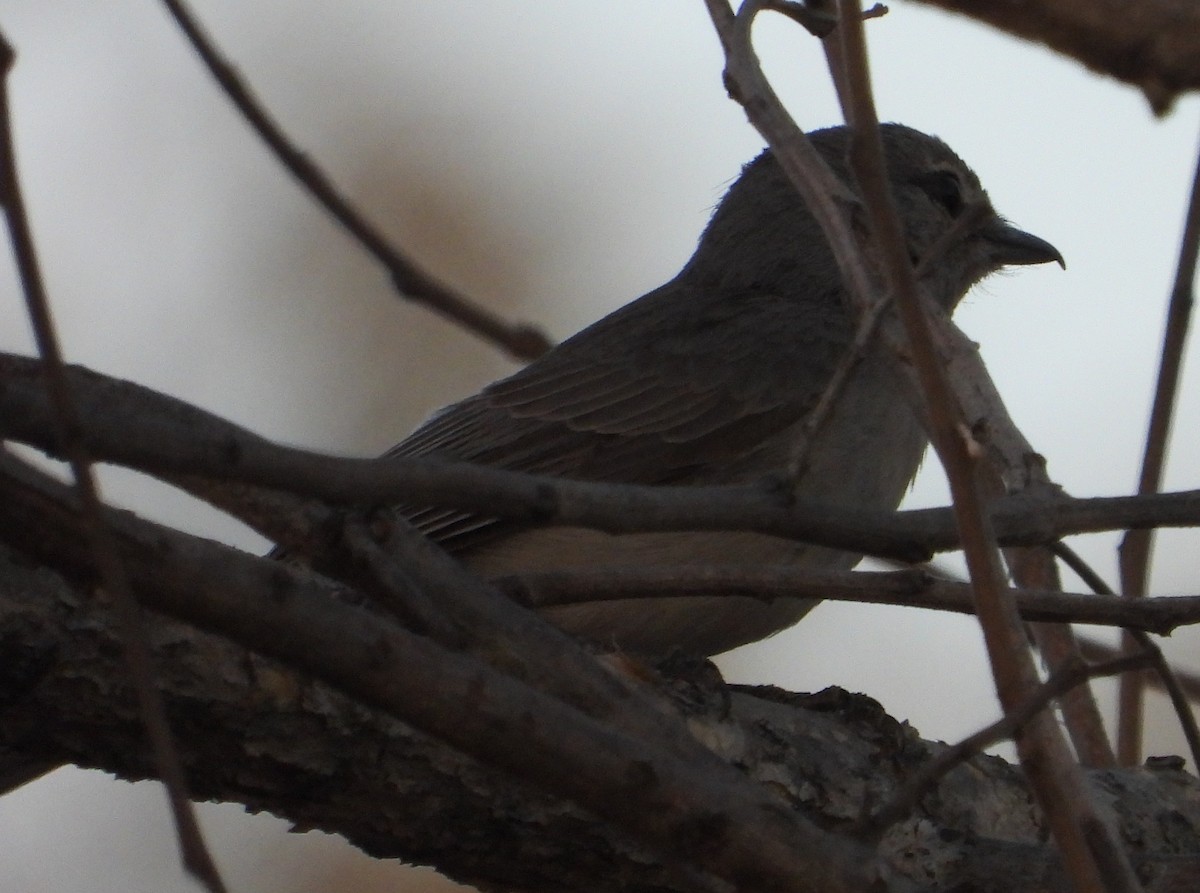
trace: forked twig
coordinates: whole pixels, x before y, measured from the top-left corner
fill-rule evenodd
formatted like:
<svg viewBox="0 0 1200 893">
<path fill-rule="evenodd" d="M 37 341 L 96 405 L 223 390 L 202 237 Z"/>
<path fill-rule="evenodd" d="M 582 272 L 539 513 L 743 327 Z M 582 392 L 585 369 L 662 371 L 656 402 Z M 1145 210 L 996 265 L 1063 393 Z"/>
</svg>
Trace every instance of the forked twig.
<svg viewBox="0 0 1200 893">
<path fill-rule="evenodd" d="M 1092 638 L 1081 636 L 1079 640 L 1081 652 L 1085 659 L 1092 661 L 1101 661 L 1120 656 L 1120 650 L 1116 647 Z M 1200 703 L 1200 675 L 1172 668 L 1172 677 L 1176 682 L 1181 693 L 1187 703 Z M 1154 675 L 1148 681 L 1148 686 L 1154 690 L 1166 691 L 1160 676 Z"/>
</svg>

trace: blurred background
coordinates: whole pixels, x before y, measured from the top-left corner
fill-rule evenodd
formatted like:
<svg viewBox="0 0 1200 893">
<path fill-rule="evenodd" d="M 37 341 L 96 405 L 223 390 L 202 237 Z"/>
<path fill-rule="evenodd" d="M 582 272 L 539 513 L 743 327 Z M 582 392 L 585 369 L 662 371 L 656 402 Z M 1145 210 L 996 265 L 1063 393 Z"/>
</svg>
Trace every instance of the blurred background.
<svg viewBox="0 0 1200 893">
<path fill-rule="evenodd" d="M 722 90 L 719 46 L 699 0 L 427 3 L 195 0 L 195 11 L 284 127 L 369 216 L 428 269 L 509 318 L 536 322 L 558 340 L 671 277 L 687 258 L 717 199 L 762 142 Z M 62 338 L 70 360 L 177 395 L 278 440 L 346 455 L 373 456 L 399 439 L 429 412 L 516 368 L 492 348 L 394 296 L 383 273 L 293 185 L 229 107 L 159 5 L 0 0 L 0 27 L 19 54 L 10 81 L 22 177 Z M 993 278 L 967 298 L 956 320 L 978 342 L 1013 416 L 1062 484 L 1076 496 L 1126 494 L 1135 486 L 1161 331 L 1196 146 L 1196 100 L 1157 121 L 1135 91 L 965 20 L 900 3 L 868 28 L 880 115 L 940 135 L 977 170 L 1001 213 L 1060 247 L 1069 270 L 1041 266 Z M 871 694 L 929 738 L 956 739 L 995 719 L 998 710 L 975 621 L 916 610 L 825 604 L 795 629 L 720 659 L 728 678 L 814 691 L 832 683 Z M 28 892 L 185 891 L 161 789 L 65 768 L 0 800 L 0 887 Z M 224 804 L 200 811 L 225 879 L 238 891 L 397 890 L 447 884 L 428 871 L 371 861 L 333 836 L 288 833 L 286 823 Z M 801 126 L 839 122 L 818 43 L 767 15 L 755 33 L 761 56 Z M 107 496 L 147 515 L 257 551 L 265 544 L 232 521 L 130 473 L 105 474 Z M 1194 348 L 1184 383 L 1167 488 L 1199 487 L 1200 383 Z M 1197 592 L 1196 532 L 1159 534 L 1154 593 Z M 0 266 L 0 350 L 32 350 L 8 255 Z M 1183 741 L 1160 699 L 1151 696 L 1147 753 L 1182 753 Z M 1074 545 L 1113 581 L 1115 535 L 1079 538 Z M 910 496 L 911 507 L 944 503 L 943 475 L 930 460 Z M 1194 632 L 1164 643 L 1176 663 L 1200 671 Z"/>
</svg>

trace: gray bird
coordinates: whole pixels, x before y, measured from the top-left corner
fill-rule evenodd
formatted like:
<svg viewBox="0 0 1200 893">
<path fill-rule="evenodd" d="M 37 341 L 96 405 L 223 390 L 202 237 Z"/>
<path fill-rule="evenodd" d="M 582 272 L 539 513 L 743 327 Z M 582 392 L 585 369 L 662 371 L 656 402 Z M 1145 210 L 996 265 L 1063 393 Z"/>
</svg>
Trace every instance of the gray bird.
<svg viewBox="0 0 1200 893">
<path fill-rule="evenodd" d="M 749 163 L 719 205 L 689 262 L 674 279 L 581 331 L 514 375 L 440 411 L 388 454 L 396 456 L 439 456 L 507 469 L 587 480 L 655 485 L 747 484 L 786 467 L 797 433 L 824 390 L 856 329 L 835 261 L 819 226 L 768 151 Z M 400 510 L 416 527 L 484 576 L 577 567 L 731 563 L 782 564 L 820 570 L 851 569 L 862 556 L 753 533 L 689 532 L 616 535 L 582 528 L 535 527 L 455 510 L 404 506 Z M 914 263 L 971 207 L 982 204 L 982 212 L 921 276 L 927 292 L 950 312 L 974 283 L 1003 266 L 1063 262 L 1055 247 L 997 217 L 975 174 L 941 140 L 893 123 L 881 130 L 890 178 Z M 872 510 L 895 510 L 919 466 L 928 440 L 881 345 L 875 342 L 857 365 L 807 454 L 807 466 L 795 492 L 801 500 Z M 546 609 L 546 618 L 569 632 L 634 652 L 716 654 L 795 625 L 815 604 L 813 600 L 781 598 L 766 602 L 742 596 L 614 600 Z M 846 160 L 848 129 L 839 126 L 810 134 L 814 146 L 839 177 L 853 188 Z"/>
</svg>

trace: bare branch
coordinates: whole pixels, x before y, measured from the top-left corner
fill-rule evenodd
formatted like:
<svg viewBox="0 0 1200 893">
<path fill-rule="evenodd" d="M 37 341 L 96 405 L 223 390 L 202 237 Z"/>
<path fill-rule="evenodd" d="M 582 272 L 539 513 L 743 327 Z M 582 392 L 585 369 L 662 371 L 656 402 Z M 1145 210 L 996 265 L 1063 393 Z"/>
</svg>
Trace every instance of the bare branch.
<svg viewBox="0 0 1200 893">
<path fill-rule="evenodd" d="M 1172 668 L 1171 676 L 1175 679 L 1176 687 L 1184 703 L 1200 703 L 1200 675 L 1185 672 Z M 1122 653 L 1119 649 L 1105 643 L 1088 638 L 1081 638 L 1080 643 L 1082 654 L 1086 659 L 1099 662 L 1118 656 Z M 1152 675 L 1148 683 L 1151 688 L 1166 692 L 1167 686 L 1159 675 Z"/>
<path fill-rule="evenodd" d="M 98 460 L 121 464 L 170 479 L 191 475 L 183 484 L 261 530 L 273 540 L 290 543 L 317 522 L 297 526 L 297 517 L 312 506 L 275 491 L 286 491 L 337 505 L 375 506 L 408 502 L 480 510 L 532 522 L 557 522 L 622 532 L 697 529 L 750 530 L 914 562 L 959 545 L 953 518 L 948 509 L 924 509 L 885 515 L 794 503 L 782 487 L 651 487 L 580 482 L 428 459 L 344 459 L 280 446 L 208 412 L 145 387 L 75 367 L 67 367 L 87 447 Z M 1073 534 L 1139 527 L 1191 527 L 1200 525 L 1200 490 L 1169 494 L 1046 500 L 1023 495 L 998 500 L 990 507 L 997 536 L 1004 545 L 1043 545 Z M 61 450 L 37 361 L 0 352 L 0 437 L 29 444 L 57 456 Z M 238 490 L 232 483 L 254 486 Z"/>
<path fill-rule="evenodd" d="M 1198 158 L 1168 310 L 1153 404 L 1147 432 L 1143 463 L 1138 485 L 1138 494 L 1157 492 L 1160 488 L 1193 304 L 1193 291 L 1200 241 L 1200 155 Z M 1126 766 L 1138 762 L 1141 749 L 1143 704 L 1141 673 L 1122 677 L 1119 695 L 1118 726 L 1118 753 Z M 1122 594 L 1135 599 L 1146 594 L 1153 533 L 1147 529 L 1127 532 L 1118 549 Z"/>
<path fill-rule="evenodd" d="M 1058 701 L 1066 728 L 1079 761 L 1088 767 L 1108 767 L 1116 765 L 1116 758 L 1091 687 L 1081 684 L 1065 689 Z M 1006 550 L 1005 557 L 1014 581 L 1022 588 L 1062 591 L 1062 582 L 1052 552 L 1043 548 L 1018 548 Z M 1068 623 L 1035 622 L 1026 624 L 1045 664 L 1052 675 L 1062 668 L 1077 666 L 1083 660 L 1072 629 Z"/>
<path fill-rule="evenodd" d="M 111 510 L 104 514 L 116 537 L 136 593 L 145 605 L 231 639 L 326 682 L 367 705 L 380 709 L 480 760 L 548 792 L 568 798 L 657 849 L 671 862 L 681 859 L 744 887 L 809 891 L 859 891 L 870 885 L 879 869 L 869 851 L 826 832 L 784 808 L 780 798 L 752 784 L 681 728 L 597 664 L 595 670 L 611 680 L 609 698 L 597 687 L 589 715 L 470 656 L 449 651 L 374 614 L 329 597 L 326 585 L 310 575 Z M 0 480 L 0 531 L 24 553 L 51 562 L 86 581 L 92 574 L 92 558 L 76 543 L 76 508 L 60 483 L 7 458 Z M 638 729 L 658 728 L 658 734 L 630 735 L 621 720 L 644 709 Z"/>
<path fill-rule="evenodd" d="M 942 579 L 923 570 L 819 572 L 780 566 L 716 565 L 605 567 L 495 577 L 491 582 L 520 603 L 536 608 L 592 601 L 637 598 L 710 596 L 727 592 L 767 600 L 784 597 L 905 606 L 974 615 L 975 606 L 970 585 Z M 1022 617 L 1028 620 L 1126 627 L 1166 634 L 1181 626 L 1200 624 L 1200 595 L 1159 597 L 1135 603 L 1118 597 L 1014 587 L 1010 592 Z"/>
<path fill-rule="evenodd" d="M 1043 44 L 1097 71 L 1139 87 L 1157 114 L 1166 114 L 1179 94 L 1200 88 L 1200 57 L 1196 52 L 1196 36 L 1200 31 L 1200 9 L 1190 0 L 1140 0 L 1136 4 L 1115 0 L 1040 0 L 1016 4 L 1002 0 L 920 0 L 920 2 L 970 16 L 998 29 Z"/>
<path fill-rule="evenodd" d="M 1153 655 L 1155 659 L 1153 663 L 1154 674 L 1151 678 L 1167 693 L 1190 748 L 1194 767 L 1200 766 L 1200 730 L 1190 704 L 1186 680 L 1181 678 L 1181 674 L 1170 666 L 1158 645 L 1142 632 L 1127 628 L 1133 641 L 1142 651 Z M 1105 596 L 1114 596 L 1113 591 L 1102 578 L 1067 545 L 1061 542 L 1053 545 L 1050 550 L 1065 563 L 1098 594 Z M 1191 700 L 1200 700 L 1199 686 L 1192 685 L 1190 694 Z M 1146 599 L 1125 599 L 1129 603 L 1144 604 Z M 1129 642 L 1124 641 L 1121 650 L 1130 652 Z"/>
<path fill-rule="evenodd" d="M 15 56 L 6 39 L 0 34 L 0 195 L 29 317 L 42 361 L 46 386 L 53 407 L 51 415 L 57 438 L 67 458 L 82 508 L 79 527 L 98 568 L 101 583 L 114 600 L 121 622 L 124 657 L 138 697 L 140 711 L 167 794 L 186 871 L 213 893 L 224 893 L 226 888 L 203 839 L 188 792 L 186 779 L 166 716 L 163 700 L 156 686 L 150 648 L 124 567 L 117 555 L 113 539 L 102 517 L 102 505 L 90 455 L 81 435 L 79 413 L 68 379 L 23 199 L 16 163 L 8 91 L 8 77 Z"/>
<path fill-rule="evenodd" d="M 894 295 L 924 399 L 930 436 L 947 476 L 997 691 L 1006 712 L 1014 712 L 1038 685 L 1037 672 L 1025 643 L 1024 631 L 1013 600 L 1007 595 L 997 542 L 980 485 L 978 468 L 983 455 L 968 442 L 970 430 L 947 382 L 947 371 L 938 359 L 907 251 L 902 227 L 888 183 L 868 67 L 860 4 L 855 0 L 839 0 L 839 28 L 846 117 L 855 132 L 849 156 L 861 188 L 885 279 Z M 1030 719 L 1016 739 L 1018 754 L 1079 890 L 1137 891 L 1140 886 L 1108 820 L 1094 806 L 1053 716 L 1045 710 Z"/>
<path fill-rule="evenodd" d="M 181 744 L 198 796 L 275 812 L 299 826 L 338 833 L 376 857 L 435 864 L 451 877 L 486 888 L 521 888 L 534 891 L 706 890 L 720 883 L 678 876 L 655 855 L 583 810 L 520 784 L 288 667 L 258 657 L 227 641 L 151 614 L 148 619 L 172 713 L 184 724 Z M 685 720 L 700 738 L 753 781 L 782 793 L 788 807 L 829 826 L 843 826 L 867 805 L 889 802 L 905 782 L 941 749 L 883 713 L 870 699 L 833 690 L 809 697 L 723 687 L 712 673 L 675 676 L 661 684 L 643 667 L 640 677 L 659 691 L 660 721 Z M 0 727 L 0 768 L 21 755 L 98 767 L 130 779 L 153 776 L 127 683 L 117 662 L 111 614 L 101 601 L 67 586 L 56 575 L 0 549 L 0 625 L 22 659 L 0 674 L 5 721 Z M 1067 893 L 1070 888 L 1017 772 L 998 758 L 983 757 L 950 772 L 880 844 L 881 855 L 898 875 L 880 892 L 900 893 L 904 876 L 919 879 L 920 889 L 970 889 L 1011 893 Z M 1155 893 L 1195 888 L 1200 862 L 1177 853 L 1200 827 L 1196 779 L 1161 761 L 1156 769 L 1093 774 L 1096 783 L 1123 809 L 1132 845 Z M 323 600 L 336 606 L 341 591 L 327 587 Z"/>
<path fill-rule="evenodd" d="M 997 721 L 940 752 L 914 775 L 897 798 L 871 815 L 861 828 L 865 832 L 878 834 L 908 814 L 933 786 L 952 769 L 982 753 L 986 748 L 1016 735 L 1024 725 L 1055 700 L 1059 700 L 1071 690 L 1092 678 L 1117 674 L 1149 664 L 1153 659 L 1149 653 L 1142 652 L 1115 658 L 1091 667 L 1081 661 L 1063 662 L 1049 678 L 1027 697 L 1026 701 Z"/>
<path fill-rule="evenodd" d="M 164 4 L 223 91 L 283 166 L 388 272 L 401 295 L 410 300 L 421 303 L 465 329 L 501 348 L 516 359 L 531 360 L 548 350 L 552 343 L 533 326 L 510 324 L 441 283 L 393 245 L 340 194 L 327 175 L 305 154 L 296 147 L 244 83 L 232 65 L 227 62 L 181 0 L 163 0 Z"/>
</svg>

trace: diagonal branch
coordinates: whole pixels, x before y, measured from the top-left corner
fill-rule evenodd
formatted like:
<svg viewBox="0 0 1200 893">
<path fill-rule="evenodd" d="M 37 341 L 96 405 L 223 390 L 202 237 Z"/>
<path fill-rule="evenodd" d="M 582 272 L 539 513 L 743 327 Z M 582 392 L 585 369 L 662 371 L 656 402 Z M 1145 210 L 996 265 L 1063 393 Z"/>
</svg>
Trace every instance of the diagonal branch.
<svg viewBox="0 0 1200 893">
<path fill-rule="evenodd" d="M 163 0 L 164 4 L 223 91 L 287 171 L 387 270 L 400 294 L 410 300 L 421 303 L 467 330 L 501 348 L 518 360 L 531 360 L 548 350 L 552 343 L 533 326 L 510 324 L 440 282 L 393 245 L 340 194 L 327 175 L 305 154 L 296 147 L 244 83 L 232 65 L 225 60 L 182 0 Z"/>
<path fill-rule="evenodd" d="M 863 830 L 878 834 L 910 812 L 919 800 L 943 777 L 955 767 L 982 753 L 987 747 L 1015 736 L 1024 725 L 1074 688 L 1093 678 L 1120 673 L 1145 666 L 1154 660 L 1146 651 L 1114 658 L 1100 664 L 1088 665 L 1080 659 L 1061 663 L 1046 681 L 1028 695 L 1025 701 L 1002 718 L 942 751 L 918 771 L 894 800 L 872 814 L 862 825 Z"/>
</svg>

